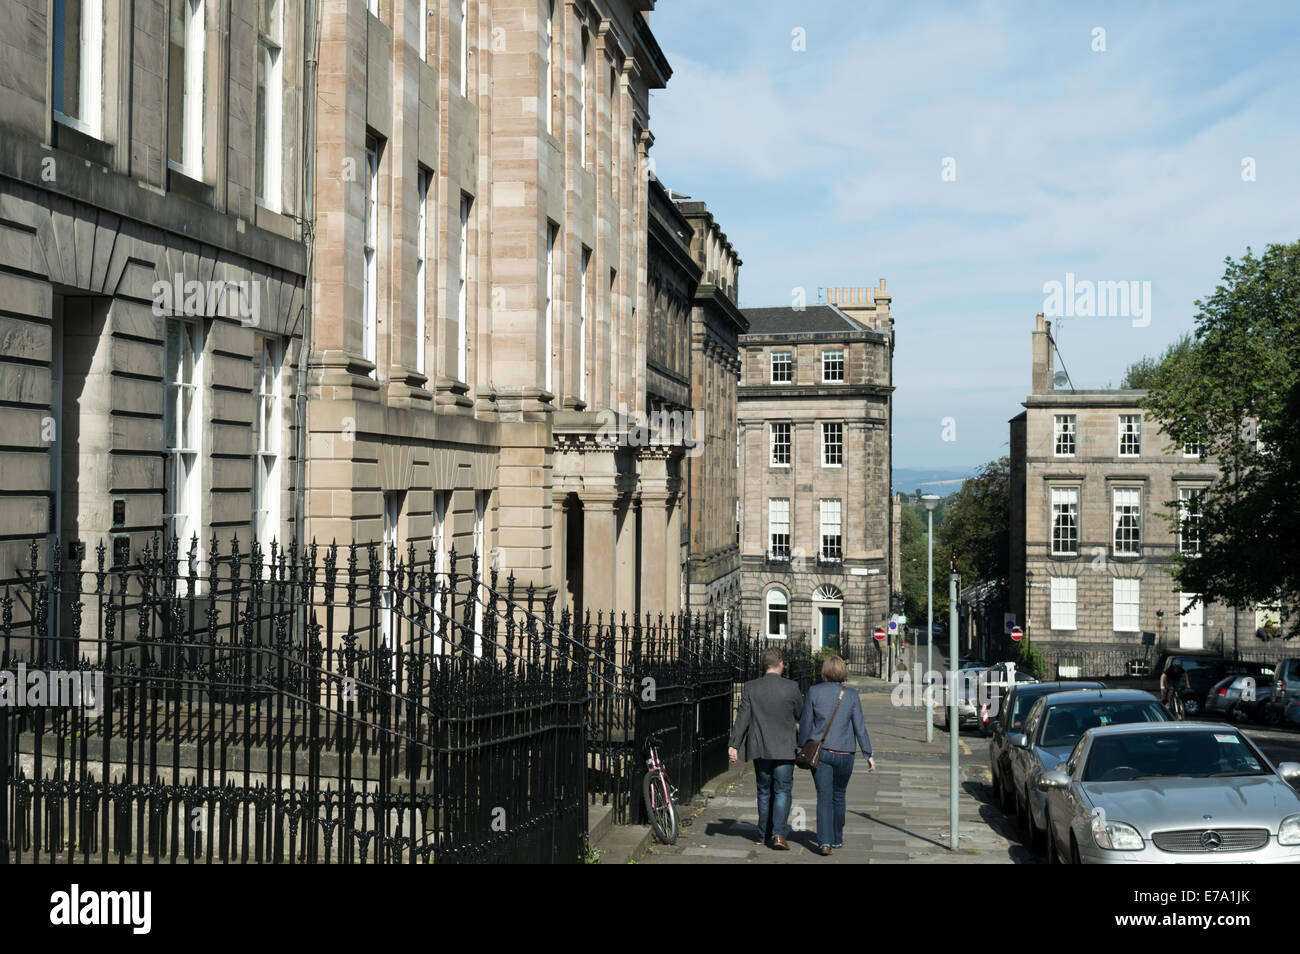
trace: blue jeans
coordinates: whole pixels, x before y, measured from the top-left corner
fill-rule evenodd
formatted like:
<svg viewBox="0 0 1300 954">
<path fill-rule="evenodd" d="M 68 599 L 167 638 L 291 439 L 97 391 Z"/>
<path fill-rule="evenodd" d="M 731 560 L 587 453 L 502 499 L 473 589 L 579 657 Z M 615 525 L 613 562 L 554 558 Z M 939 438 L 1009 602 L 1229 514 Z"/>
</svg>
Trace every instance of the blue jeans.
<svg viewBox="0 0 1300 954">
<path fill-rule="evenodd" d="M 795 764 L 792 760 L 755 759 L 755 771 L 757 786 L 758 827 L 763 842 L 768 843 L 775 837 L 786 838 L 789 834 L 788 818 L 791 808 Z"/>
<path fill-rule="evenodd" d="M 843 832 L 846 814 L 846 789 L 854 768 L 855 754 L 840 754 L 822 749 L 818 767 L 814 773 L 814 781 L 817 793 L 817 837 L 819 845 L 840 846 L 843 842 Z"/>
</svg>

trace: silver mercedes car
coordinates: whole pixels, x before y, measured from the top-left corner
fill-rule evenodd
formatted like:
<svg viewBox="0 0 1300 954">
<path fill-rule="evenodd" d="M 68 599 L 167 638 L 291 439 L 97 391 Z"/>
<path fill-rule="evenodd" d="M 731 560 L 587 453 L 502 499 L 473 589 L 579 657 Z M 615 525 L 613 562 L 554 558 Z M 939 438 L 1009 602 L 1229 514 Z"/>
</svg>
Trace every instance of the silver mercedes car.
<svg viewBox="0 0 1300 954">
<path fill-rule="evenodd" d="M 1300 863 L 1300 797 L 1289 783 L 1300 779 L 1300 763 L 1284 762 L 1275 768 L 1251 741 L 1234 727 L 1208 723 L 1165 723 L 1114 725 L 1090 729 L 1081 736 L 1062 766 L 1041 776 L 1037 785 L 1046 795 L 1048 861 L 1103 864 L 1130 863 Z"/>
</svg>

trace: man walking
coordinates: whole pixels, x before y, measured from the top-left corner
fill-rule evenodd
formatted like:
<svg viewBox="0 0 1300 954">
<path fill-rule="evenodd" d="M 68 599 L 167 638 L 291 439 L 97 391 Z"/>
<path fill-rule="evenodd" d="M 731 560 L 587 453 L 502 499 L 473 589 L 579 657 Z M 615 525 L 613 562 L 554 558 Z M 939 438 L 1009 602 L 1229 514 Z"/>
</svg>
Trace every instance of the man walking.
<svg viewBox="0 0 1300 954">
<path fill-rule="evenodd" d="M 757 785 L 758 824 L 761 840 L 776 850 L 790 850 L 785 838 L 789 832 L 788 819 L 791 807 L 796 748 L 797 721 L 802 710 L 802 696 L 795 683 L 783 677 L 784 663 L 783 653 L 778 647 L 768 647 L 763 654 L 764 677 L 745 683 L 740 707 L 730 740 L 729 757 L 731 762 L 739 761 L 739 747 L 745 746 L 746 760 L 754 760 Z"/>
</svg>

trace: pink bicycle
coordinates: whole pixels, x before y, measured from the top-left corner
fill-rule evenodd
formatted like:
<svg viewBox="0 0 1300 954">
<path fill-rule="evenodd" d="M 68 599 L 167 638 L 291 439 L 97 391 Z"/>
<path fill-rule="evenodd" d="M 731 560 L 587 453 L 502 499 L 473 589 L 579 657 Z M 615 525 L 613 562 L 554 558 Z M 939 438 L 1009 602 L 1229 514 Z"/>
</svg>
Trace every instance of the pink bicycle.
<svg viewBox="0 0 1300 954">
<path fill-rule="evenodd" d="M 655 836 L 664 844 L 669 845 L 676 843 L 678 832 L 678 822 L 674 804 L 678 792 L 672 785 L 657 751 L 663 740 L 652 734 L 646 741 L 647 761 L 647 771 L 643 783 L 643 797 L 646 814 Z"/>
</svg>

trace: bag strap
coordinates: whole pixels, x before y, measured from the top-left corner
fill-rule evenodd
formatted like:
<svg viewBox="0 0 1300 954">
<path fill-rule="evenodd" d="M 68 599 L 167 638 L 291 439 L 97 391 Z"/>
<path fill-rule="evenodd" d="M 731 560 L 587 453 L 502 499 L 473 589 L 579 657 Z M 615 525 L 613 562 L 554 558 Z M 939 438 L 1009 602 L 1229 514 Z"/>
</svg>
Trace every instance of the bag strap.
<svg viewBox="0 0 1300 954">
<path fill-rule="evenodd" d="M 838 697 L 829 719 L 824 729 L 820 744 L 824 744 L 825 739 L 836 715 L 846 687 L 842 686 Z"/>
</svg>

